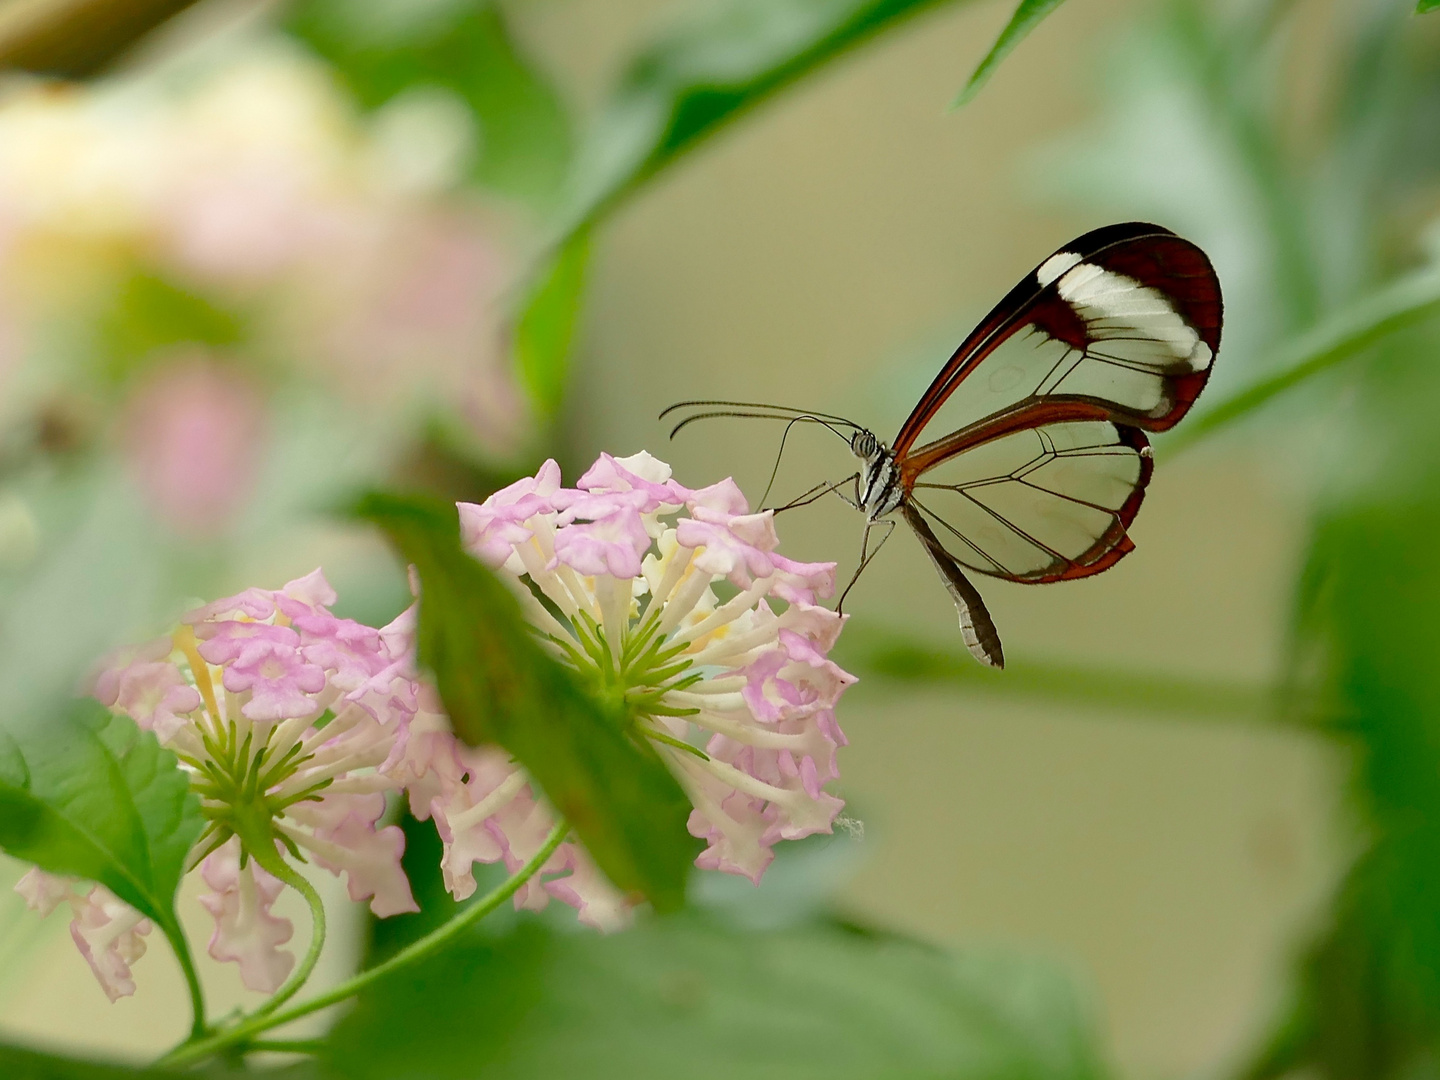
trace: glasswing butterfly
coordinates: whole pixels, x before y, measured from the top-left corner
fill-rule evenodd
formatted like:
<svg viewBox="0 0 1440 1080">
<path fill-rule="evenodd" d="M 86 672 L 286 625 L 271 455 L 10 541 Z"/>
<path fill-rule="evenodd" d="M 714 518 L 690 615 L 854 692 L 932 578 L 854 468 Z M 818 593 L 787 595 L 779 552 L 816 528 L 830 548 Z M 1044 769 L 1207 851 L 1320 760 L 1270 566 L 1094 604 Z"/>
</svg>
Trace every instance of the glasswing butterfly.
<svg viewBox="0 0 1440 1080">
<path fill-rule="evenodd" d="M 980 595 L 964 570 L 1032 585 L 1085 577 L 1107 570 L 1135 547 L 1126 532 L 1137 513 L 1154 466 L 1146 432 L 1164 432 L 1179 422 L 1202 391 L 1220 344 L 1222 295 L 1212 264 L 1200 248 L 1153 223 L 1122 223 L 1087 232 L 1054 253 L 1015 286 L 956 349 L 888 446 L 860 424 L 833 414 L 746 402 L 696 401 L 677 403 L 660 415 L 691 409 L 670 434 L 697 420 L 725 416 L 784 420 L 787 434 L 797 422 L 820 423 L 845 439 L 863 467 L 839 482 L 818 485 L 778 510 L 805 505 L 833 491 L 866 515 L 861 559 L 848 591 L 894 529 L 896 513 L 910 526 L 935 565 L 956 606 L 965 642 L 977 660 L 1003 668 L 1002 642 Z M 885 530 L 872 551 L 869 536 L 879 526 Z M 854 482 L 853 501 L 840 489 Z"/>
</svg>

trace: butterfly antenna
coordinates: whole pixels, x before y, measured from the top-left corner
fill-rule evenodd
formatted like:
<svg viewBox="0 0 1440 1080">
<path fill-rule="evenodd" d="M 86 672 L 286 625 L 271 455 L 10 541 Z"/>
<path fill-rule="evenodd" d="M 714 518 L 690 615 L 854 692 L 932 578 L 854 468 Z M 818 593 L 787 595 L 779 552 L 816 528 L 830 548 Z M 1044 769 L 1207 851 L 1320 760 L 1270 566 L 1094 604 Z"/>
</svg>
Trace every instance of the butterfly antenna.
<svg viewBox="0 0 1440 1080">
<path fill-rule="evenodd" d="M 788 436 L 795 425 L 807 417 L 797 416 L 788 422 L 783 431 L 773 468 L 765 489 L 758 502 L 762 508 L 766 503 L 770 492 L 776 479 Z"/>
<path fill-rule="evenodd" d="M 828 420 L 854 428 L 860 426 L 844 417 L 815 410 L 763 403 L 722 400 L 690 400 L 676 403 L 668 407 L 659 414 L 659 418 L 663 419 L 672 412 L 686 408 L 704 408 L 721 407 L 729 409 L 762 410 L 767 414 L 779 414 L 778 419 L 782 416 L 808 416 Z M 729 415 L 728 412 L 716 415 Z"/>
<path fill-rule="evenodd" d="M 715 418 L 744 418 L 818 423 L 834 433 L 848 445 L 853 431 L 862 430 L 861 426 L 851 421 L 821 413 L 808 413 L 799 411 L 771 412 L 737 408 L 704 411 L 688 416 L 674 426 L 668 436 L 671 440 L 684 428 L 697 421 Z M 674 409 L 681 407 L 677 405 L 660 414 L 662 418 Z M 708 403 L 681 403 L 696 405 Z M 840 429 L 849 428 L 849 432 Z"/>
</svg>

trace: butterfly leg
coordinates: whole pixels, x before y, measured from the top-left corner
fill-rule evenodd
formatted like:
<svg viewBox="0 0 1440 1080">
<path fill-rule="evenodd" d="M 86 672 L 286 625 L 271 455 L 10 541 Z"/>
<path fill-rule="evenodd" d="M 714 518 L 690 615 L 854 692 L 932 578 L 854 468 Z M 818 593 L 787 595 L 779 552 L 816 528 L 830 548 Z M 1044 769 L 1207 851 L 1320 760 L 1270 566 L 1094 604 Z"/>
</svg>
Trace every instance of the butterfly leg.
<svg viewBox="0 0 1440 1080">
<path fill-rule="evenodd" d="M 795 499 L 773 510 L 777 514 L 783 511 L 805 506 L 817 501 L 825 495 L 833 492 L 849 505 L 858 509 L 858 505 L 844 494 L 840 489 L 845 485 L 856 481 L 860 477 L 858 473 L 832 484 L 823 482 L 816 485 Z"/>
<path fill-rule="evenodd" d="M 893 532 L 896 524 L 893 519 L 884 519 L 880 521 L 867 521 L 862 539 L 862 556 L 855 572 L 840 597 L 836 607 L 837 614 L 843 614 L 843 605 L 846 597 L 870 562 L 884 545 Z M 871 531 L 878 524 L 886 525 L 886 530 L 873 550 L 869 550 L 869 538 Z"/>
</svg>

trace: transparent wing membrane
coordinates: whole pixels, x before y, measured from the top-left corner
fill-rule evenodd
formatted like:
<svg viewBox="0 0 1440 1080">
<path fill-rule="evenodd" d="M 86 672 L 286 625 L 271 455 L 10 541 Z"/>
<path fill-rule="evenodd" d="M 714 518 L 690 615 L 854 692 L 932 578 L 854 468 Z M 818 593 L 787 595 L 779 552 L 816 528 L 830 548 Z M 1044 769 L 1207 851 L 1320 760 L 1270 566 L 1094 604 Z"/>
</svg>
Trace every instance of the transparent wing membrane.
<svg viewBox="0 0 1440 1080">
<path fill-rule="evenodd" d="M 927 472 L 914 486 L 911 499 L 930 520 L 940 541 L 962 566 L 987 574 L 1035 584 L 1089 575 L 1110 565 L 1133 547 L 1125 532 L 1137 512 L 1151 468 L 1147 442 L 1141 432 L 1109 423 L 1080 421 L 1019 430 L 953 457 Z"/>
</svg>

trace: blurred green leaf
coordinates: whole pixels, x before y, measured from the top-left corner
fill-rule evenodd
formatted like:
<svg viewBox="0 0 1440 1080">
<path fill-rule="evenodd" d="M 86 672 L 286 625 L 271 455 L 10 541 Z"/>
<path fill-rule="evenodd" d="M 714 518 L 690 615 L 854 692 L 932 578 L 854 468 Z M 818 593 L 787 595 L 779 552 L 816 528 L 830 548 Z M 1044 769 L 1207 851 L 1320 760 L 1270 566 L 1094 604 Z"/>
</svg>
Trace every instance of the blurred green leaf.
<svg viewBox="0 0 1440 1080">
<path fill-rule="evenodd" d="M 946 0 L 725 0 L 707 8 L 702 16 L 637 55 L 578 153 L 560 232 L 567 238 L 597 220 L 635 188 L 748 109 L 878 33 Z"/>
<path fill-rule="evenodd" d="M 554 91 L 513 44 L 500 9 L 488 0 L 422 0 L 376 4 L 367 0 L 299 0 L 288 12 L 286 28 L 330 62 L 363 107 L 376 109 L 408 91 L 440 89 L 454 94 L 469 108 L 479 127 L 479 149 L 474 165 L 474 178 L 489 187 L 542 209 L 550 205 L 563 180 L 570 155 L 569 123 Z"/>
<path fill-rule="evenodd" d="M 686 876 L 699 847 L 685 829 L 691 807 L 682 790 L 648 744 L 630 737 L 623 718 L 584 692 L 566 669 L 543 652 L 523 618 L 517 601 L 492 573 L 460 548 L 458 520 L 454 505 L 389 495 L 370 495 L 361 502 L 359 515 L 382 528 L 405 559 L 416 567 L 421 580 L 419 658 L 433 673 L 456 732 L 469 743 L 497 742 L 523 764 L 611 880 L 623 890 L 644 894 L 660 910 L 676 909 L 683 901 Z"/>
<path fill-rule="evenodd" d="M 581 231 L 570 238 L 543 270 L 520 315 L 515 330 L 517 362 L 523 382 L 539 412 L 546 417 L 554 416 L 561 406 L 569 369 L 568 360 L 578 321 L 589 256 L 588 233 Z"/>
<path fill-rule="evenodd" d="M 837 645 L 833 658 L 848 670 L 905 682 L 950 682 L 978 692 L 1145 713 L 1258 720 L 1269 720 L 1273 711 L 1273 694 L 1267 687 L 1226 681 L 1190 679 L 1098 669 L 1092 664 L 1071 665 L 1020 659 L 1009 661 L 1004 672 L 977 665 L 966 651 L 940 648 L 902 634 L 851 626 Z"/>
<path fill-rule="evenodd" d="M 1416 10 L 1416 14 L 1423 14 L 1440 8 L 1440 0 L 1418 0 Z"/>
<path fill-rule="evenodd" d="M 1067 983 L 1048 967 L 997 956 L 954 957 L 904 939 L 823 921 L 777 931 L 743 931 L 694 912 L 648 921 L 614 936 L 549 930 L 529 919 L 504 938 L 475 941 L 372 989 L 332 1031 L 328 1062 L 346 1080 L 505 1080 L 523 1077 L 594 1077 L 776 1080 L 964 1077 L 968 1080 L 1089 1080 L 1103 1075 L 1088 1018 Z"/>
<path fill-rule="evenodd" d="M 0 1075 L 7 1080 L 170 1080 L 183 1076 L 198 1080 L 238 1080 L 249 1077 L 258 1080 L 317 1080 L 320 1074 L 315 1064 L 307 1062 L 271 1069 L 255 1069 L 218 1063 L 201 1068 L 184 1071 L 71 1058 L 24 1048 L 0 1044 Z"/>
<path fill-rule="evenodd" d="M 1297 698 L 1319 726 L 1353 748 L 1351 794 L 1371 847 L 1347 876 L 1328 926 L 1307 955 L 1289 1016 L 1245 1075 L 1255 1080 L 1302 1072 L 1327 1078 L 1414 1076 L 1430 1068 L 1440 1050 L 1440 744 L 1440 682 L 1433 674 L 1440 648 L 1440 562 L 1433 556 L 1440 520 L 1435 481 L 1416 477 L 1416 495 L 1369 501 L 1332 513 L 1317 530 L 1299 590 L 1295 658 Z"/>
<path fill-rule="evenodd" d="M 134 375 L 163 351 L 186 345 L 201 345 L 223 348 L 241 343 L 246 332 L 242 318 L 217 306 L 210 300 L 190 292 L 159 276 L 138 272 L 124 282 L 109 307 L 98 320 L 98 355 L 103 375 L 116 384 Z"/>
<path fill-rule="evenodd" d="M 973 98 L 1006 56 L 1045 18 L 1061 5 L 1064 0 L 1021 0 L 1010 20 L 988 53 L 971 76 L 965 87 L 954 103 L 955 107 L 961 106 Z"/>
<path fill-rule="evenodd" d="M 203 822 L 198 801 L 174 755 L 161 748 L 153 733 L 141 732 L 129 718 L 113 715 L 96 701 L 79 701 L 67 712 L 28 723 L 0 720 L 0 849 L 49 871 L 99 882 L 170 933 L 178 933 L 172 907 L 188 851 L 200 833 Z"/>
<path fill-rule="evenodd" d="M 1272 373 L 1191 418 L 1176 433 L 1159 440 L 1158 449 L 1166 455 L 1173 455 L 1266 405 L 1276 397 L 1344 361 L 1353 358 L 1392 333 L 1430 317 L 1440 310 L 1440 272 L 1427 270 L 1400 279 L 1341 310 L 1287 347 L 1267 367 Z"/>
</svg>

